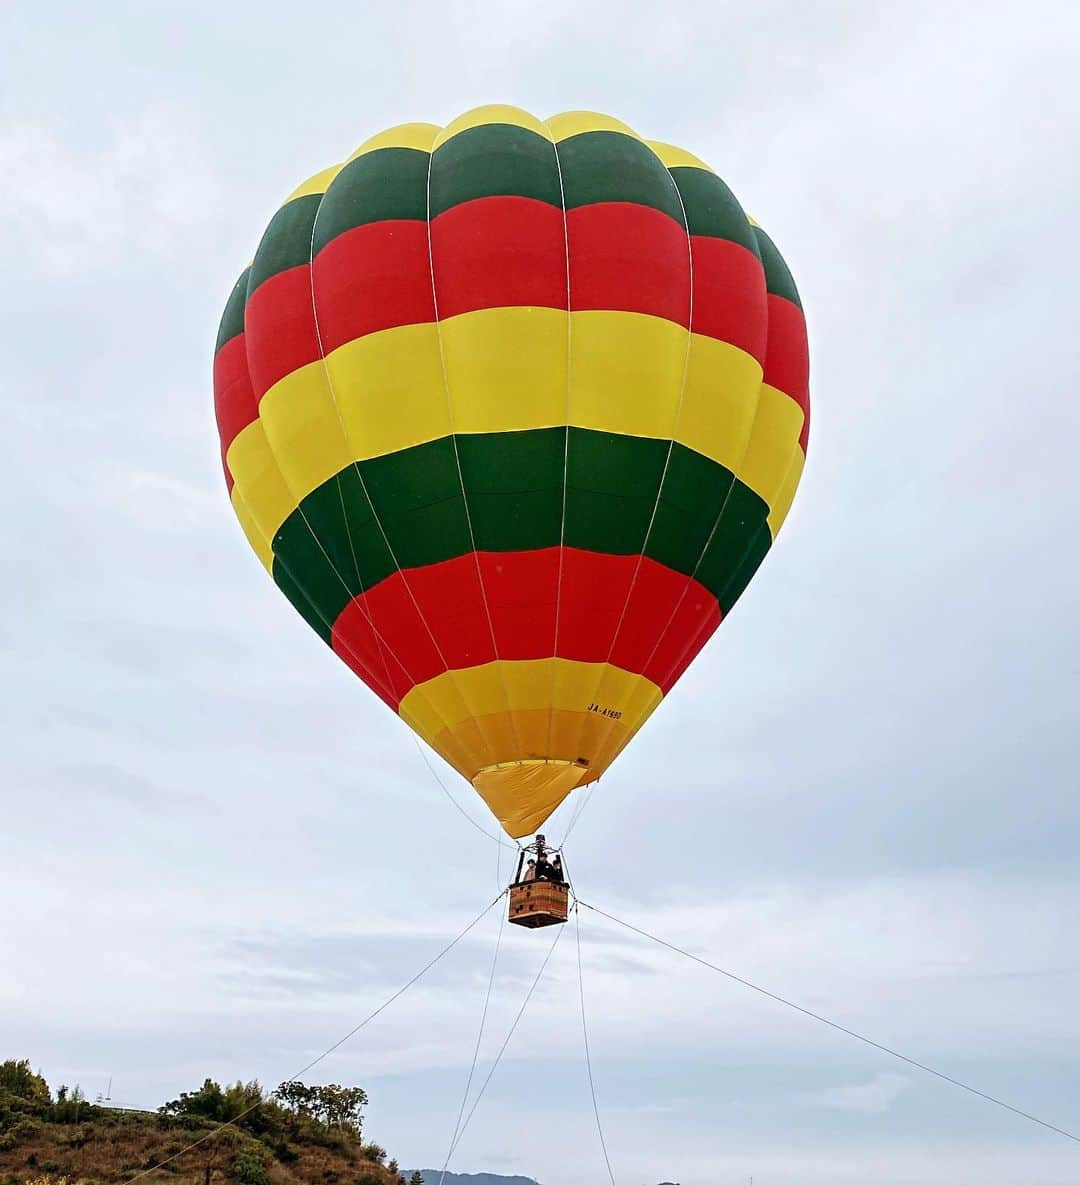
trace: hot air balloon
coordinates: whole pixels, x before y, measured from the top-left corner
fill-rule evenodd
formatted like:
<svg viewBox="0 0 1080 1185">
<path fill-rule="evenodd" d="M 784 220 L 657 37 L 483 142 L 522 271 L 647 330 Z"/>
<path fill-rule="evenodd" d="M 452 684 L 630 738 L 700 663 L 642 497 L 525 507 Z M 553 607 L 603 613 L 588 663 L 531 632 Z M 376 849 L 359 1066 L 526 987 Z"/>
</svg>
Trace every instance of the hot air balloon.
<svg viewBox="0 0 1080 1185">
<path fill-rule="evenodd" d="M 233 508 L 254 551 L 295 608 L 362 681 L 474 787 L 511 838 L 530 836 L 573 789 L 600 778 L 666 696 L 736 601 L 767 554 L 788 512 L 804 465 L 809 415 L 806 325 L 792 276 L 775 246 L 708 166 L 685 150 L 643 138 L 613 117 L 573 111 L 543 121 L 513 106 L 490 106 L 468 112 L 446 126 L 409 123 L 374 135 L 347 159 L 300 184 L 274 215 L 228 299 L 217 340 L 213 386 L 224 468 Z"/>
</svg>

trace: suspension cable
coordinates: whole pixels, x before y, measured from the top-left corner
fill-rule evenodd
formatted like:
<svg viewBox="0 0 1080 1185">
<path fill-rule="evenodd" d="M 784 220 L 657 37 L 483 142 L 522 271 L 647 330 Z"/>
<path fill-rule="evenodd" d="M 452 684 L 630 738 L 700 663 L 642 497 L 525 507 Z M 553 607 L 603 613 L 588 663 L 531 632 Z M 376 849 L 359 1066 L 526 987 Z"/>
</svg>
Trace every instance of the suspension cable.
<svg viewBox="0 0 1080 1185">
<path fill-rule="evenodd" d="M 589 784 L 582 789 L 581 796 L 575 806 L 565 832 L 558 845 L 560 849 L 565 845 L 578 823 L 586 808 L 592 800 L 594 791 L 599 784 L 598 780 Z"/>
<path fill-rule="evenodd" d="M 450 1157 L 459 1145 L 471 1120 L 532 997 L 557 946 L 564 927 L 560 925 L 553 941 L 494 1060 L 450 1151 Z"/>
<path fill-rule="evenodd" d="M 413 739 L 417 749 L 431 775 L 453 807 L 461 814 L 472 827 L 500 846 L 516 852 L 521 844 L 513 846 L 505 842 L 497 835 L 489 831 L 474 819 L 451 792 L 432 764 L 420 741 L 414 734 Z"/>
<path fill-rule="evenodd" d="M 494 899 L 421 969 L 348 1032 L 284 1081 L 291 1081 L 299 1078 L 334 1052 L 364 1028 L 391 1004 L 413 986 L 470 932 L 506 894 L 506 889 Z M 216 1136 L 225 1129 L 233 1127 L 263 1104 L 264 1100 L 260 1099 L 231 1119 L 225 1121 L 163 1160 L 129 1178 L 124 1185 L 130 1185 L 154 1172 Z"/>
<path fill-rule="evenodd" d="M 583 1039 L 588 1079 L 596 1125 L 609 1179 L 612 1185 L 616 1185 L 601 1122 L 592 1068 L 586 1018 L 581 951 L 581 935 L 579 902 L 575 901 L 574 908 L 580 1007 Z"/>
<path fill-rule="evenodd" d="M 454 1129 L 439 1179 L 439 1185 L 443 1185 L 451 1155 L 459 1134 L 477 1064 L 489 1009 L 503 932 L 506 911 L 500 911 L 500 921 L 480 1023 L 471 1064 L 462 1097 Z"/>
<path fill-rule="evenodd" d="M 638 934 L 698 964 L 824 1025 L 945 1082 L 1079 1144 L 1080 1136 L 1068 1131 L 908 1056 L 771 991 L 757 985 L 666 940 L 579 899 L 578 904 L 626 929 Z"/>
</svg>

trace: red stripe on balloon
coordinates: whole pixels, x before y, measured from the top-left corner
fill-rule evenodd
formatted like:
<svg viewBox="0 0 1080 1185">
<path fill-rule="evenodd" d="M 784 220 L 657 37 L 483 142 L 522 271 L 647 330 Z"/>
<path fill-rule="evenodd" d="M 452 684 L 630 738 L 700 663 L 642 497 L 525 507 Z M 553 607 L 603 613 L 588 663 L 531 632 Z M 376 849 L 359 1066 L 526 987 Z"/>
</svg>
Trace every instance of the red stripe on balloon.
<svg viewBox="0 0 1080 1185">
<path fill-rule="evenodd" d="M 562 210 L 546 202 L 519 196 L 492 196 L 465 202 L 437 216 L 431 223 L 431 249 L 440 320 L 479 309 L 503 307 L 567 308 L 566 251 Z"/>
<path fill-rule="evenodd" d="M 326 354 L 347 342 L 381 330 L 435 320 L 429 261 L 427 222 L 412 220 L 386 220 L 356 227 L 334 238 L 320 251 L 313 264 L 314 289 L 320 335 Z"/>
<path fill-rule="evenodd" d="M 655 682 L 666 694 L 721 619 L 716 598 L 697 582 L 646 557 L 608 555 L 572 548 L 555 548 L 522 552 L 476 553 L 395 574 L 350 602 L 333 626 L 332 647 L 363 680 L 376 689 L 393 708 L 411 688 L 448 670 L 465 669 L 496 660 L 523 661 L 557 657 L 584 662 L 607 662 Z"/>
<path fill-rule="evenodd" d="M 807 446 L 810 414 L 808 380 L 809 367 L 806 322 L 802 310 L 793 302 L 771 293 L 768 297 L 768 336 L 763 381 L 792 397 L 804 411 L 804 422 L 799 442 L 804 452 Z"/>
<path fill-rule="evenodd" d="M 312 306 L 310 266 L 303 265 L 280 272 L 266 280 L 249 296 L 245 309 L 245 332 L 254 394 L 258 399 L 281 378 L 321 357 Z"/>
<path fill-rule="evenodd" d="M 627 202 L 601 202 L 570 209 L 566 221 L 570 260 L 570 293 L 572 310 L 616 310 L 649 314 L 688 326 L 690 315 L 690 256 L 686 231 L 660 210 Z"/>
<path fill-rule="evenodd" d="M 258 417 L 258 404 L 252 388 L 247 361 L 245 335 L 241 333 L 228 341 L 219 349 L 214 359 L 213 378 L 215 413 L 221 444 L 223 461 L 229 446 L 238 434 Z M 227 475 L 231 484 L 231 479 L 226 466 Z"/>
<path fill-rule="evenodd" d="M 748 249 L 729 240 L 696 235 L 692 240 L 694 292 L 693 329 L 695 333 L 729 343 L 743 350 L 763 364 L 765 358 L 768 329 L 767 295 L 764 271 L 760 260 Z"/>
</svg>

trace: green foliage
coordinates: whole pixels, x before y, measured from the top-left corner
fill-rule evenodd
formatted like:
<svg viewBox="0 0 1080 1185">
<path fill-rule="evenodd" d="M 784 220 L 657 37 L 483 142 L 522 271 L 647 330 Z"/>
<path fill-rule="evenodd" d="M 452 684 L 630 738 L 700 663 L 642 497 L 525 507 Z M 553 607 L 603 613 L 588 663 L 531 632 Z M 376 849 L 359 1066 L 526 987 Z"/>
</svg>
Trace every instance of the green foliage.
<svg viewBox="0 0 1080 1185">
<path fill-rule="evenodd" d="M 285 1112 L 263 1090 L 257 1081 L 245 1083 L 239 1081 L 228 1087 L 224 1087 L 208 1077 L 198 1091 L 186 1092 L 159 1108 L 159 1114 L 168 1117 L 208 1120 L 215 1123 L 231 1123 L 242 1129 L 258 1135 L 280 1131 L 287 1117 Z"/>
<path fill-rule="evenodd" d="M 100 1109 L 88 1104 L 80 1087 L 77 1085 L 69 1092 L 67 1086 L 61 1086 L 57 1092 L 57 1102 L 49 1109 L 48 1118 L 54 1123 L 75 1123 L 100 1115 Z"/>
<path fill-rule="evenodd" d="M 341 1128 L 360 1135 L 362 1124 L 362 1111 L 368 1100 L 366 1092 L 360 1087 L 343 1087 L 337 1084 L 310 1087 L 296 1080 L 283 1083 L 274 1091 L 273 1098 L 296 1116 L 318 1122 L 328 1127 Z"/>
<path fill-rule="evenodd" d="M 372 1142 L 361 1146 L 361 1154 L 364 1158 L 375 1162 L 382 1165 L 385 1160 L 387 1155 L 386 1150 L 376 1143 Z"/>
<path fill-rule="evenodd" d="M 409 1179 L 408 1185 L 424 1185 L 424 1179 L 422 1175 L 418 1170 L 414 1170 Z"/>
<path fill-rule="evenodd" d="M 52 1106 L 51 1094 L 47 1083 L 41 1075 L 32 1071 L 28 1060 L 10 1059 L 0 1063 L 0 1130 L 6 1136 L 15 1137 L 5 1145 L 9 1149 L 21 1138 L 18 1132 L 26 1133 L 28 1129 L 20 1124 L 32 1117 L 45 1117 Z"/>
<path fill-rule="evenodd" d="M 8 1150 L 38 1133 L 42 1127 L 42 1121 L 29 1115 L 15 1113 L 17 1117 L 10 1118 L 4 1122 L 2 1133 L 0 1137 L 0 1149 Z"/>
<path fill-rule="evenodd" d="M 0 1063 L 0 1094 L 5 1094 L 32 1106 L 48 1107 L 51 1103 L 51 1094 L 46 1080 L 39 1074 L 33 1072 L 27 1059 L 17 1060 L 10 1059 Z"/>
<path fill-rule="evenodd" d="M 261 1144 L 249 1141 L 238 1147 L 231 1160 L 230 1165 L 231 1175 L 243 1185 L 269 1185 L 268 1161 L 265 1150 Z"/>
<path fill-rule="evenodd" d="M 259 1108 L 266 1099 L 258 1082 L 247 1083 L 238 1082 L 226 1089 L 208 1077 L 199 1090 L 192 1092 L 183 1092 L 178 1098 L 163 1105 L 159 1110 L 161 1114 L 195 1116 L 208 1119 L 219 1123 L 234 1122 L 246 1113 Z"/>
</svg>

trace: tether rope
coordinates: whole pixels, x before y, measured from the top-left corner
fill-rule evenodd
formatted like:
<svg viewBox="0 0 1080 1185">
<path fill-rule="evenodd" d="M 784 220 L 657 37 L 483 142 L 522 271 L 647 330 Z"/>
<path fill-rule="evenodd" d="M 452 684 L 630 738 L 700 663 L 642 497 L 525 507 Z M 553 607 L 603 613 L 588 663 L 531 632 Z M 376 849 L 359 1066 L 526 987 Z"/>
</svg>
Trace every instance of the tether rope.
<svg viewBox="0 0 1080 1185">
<path fill-rule="evenodd" d="M 299 1078 L 343 1045 L 364 1028 L 391 1004 L 413 986 L 472 930 L 506 894 L 506 889 L 494 899 L 451 941 L 401 987 L 343 1036 L 301 1068 L 282 1081 L 291 1081 Z M 154 1172 L 218 1135 L 221 1131 L 235 1126 L 241 1120 L 264 1104 L 265 1100 L 261 1099 L 231 1119 L 220 1124 L 212 1130 L 151 1167 L 127 1179 L 124 1185 L 130 1185 Z"/>
<path fill-rule="evenodd" d="M 1079 1144 L 1079 1136 L 972 1086 L 836 1022 L 692 953 L 662 938 L 579 899 L 578 904 L 620 926 L 637 934 L 735 982 L 860 1042 L 977 1097 Z"/>
<path fill-rule="evenodd" d="M 553 941 L 496 1056 L 450 1151 L 451 1157 L 464 1135 L 472 1118 L 531 999 L 539 983 L 562 934 L 564 927 L 560 925 Z"/>
<path fill-rule="evenodd" d="M 580 1007 L 583 1039 L 589 1086 L 597 1129 L 609 1179 L 612 1185 L 616 1185 L 600 1117 L 592 1067 L 586 1018 L 581 952 L 580 912 L 576 901 L 574 908 Z"/>
<path fill-rule="evenodd" d="M 480 1023 L 471 1064 L 450 1143 L 440 1175 L 439 1185 L 443 1185 L 452 1152 L 458 1137 L 478 1062 L 481 1045 L 486 1025 L 503 933 L 505 913 L 500 910 L 500 921 Z"/>
</svg>

